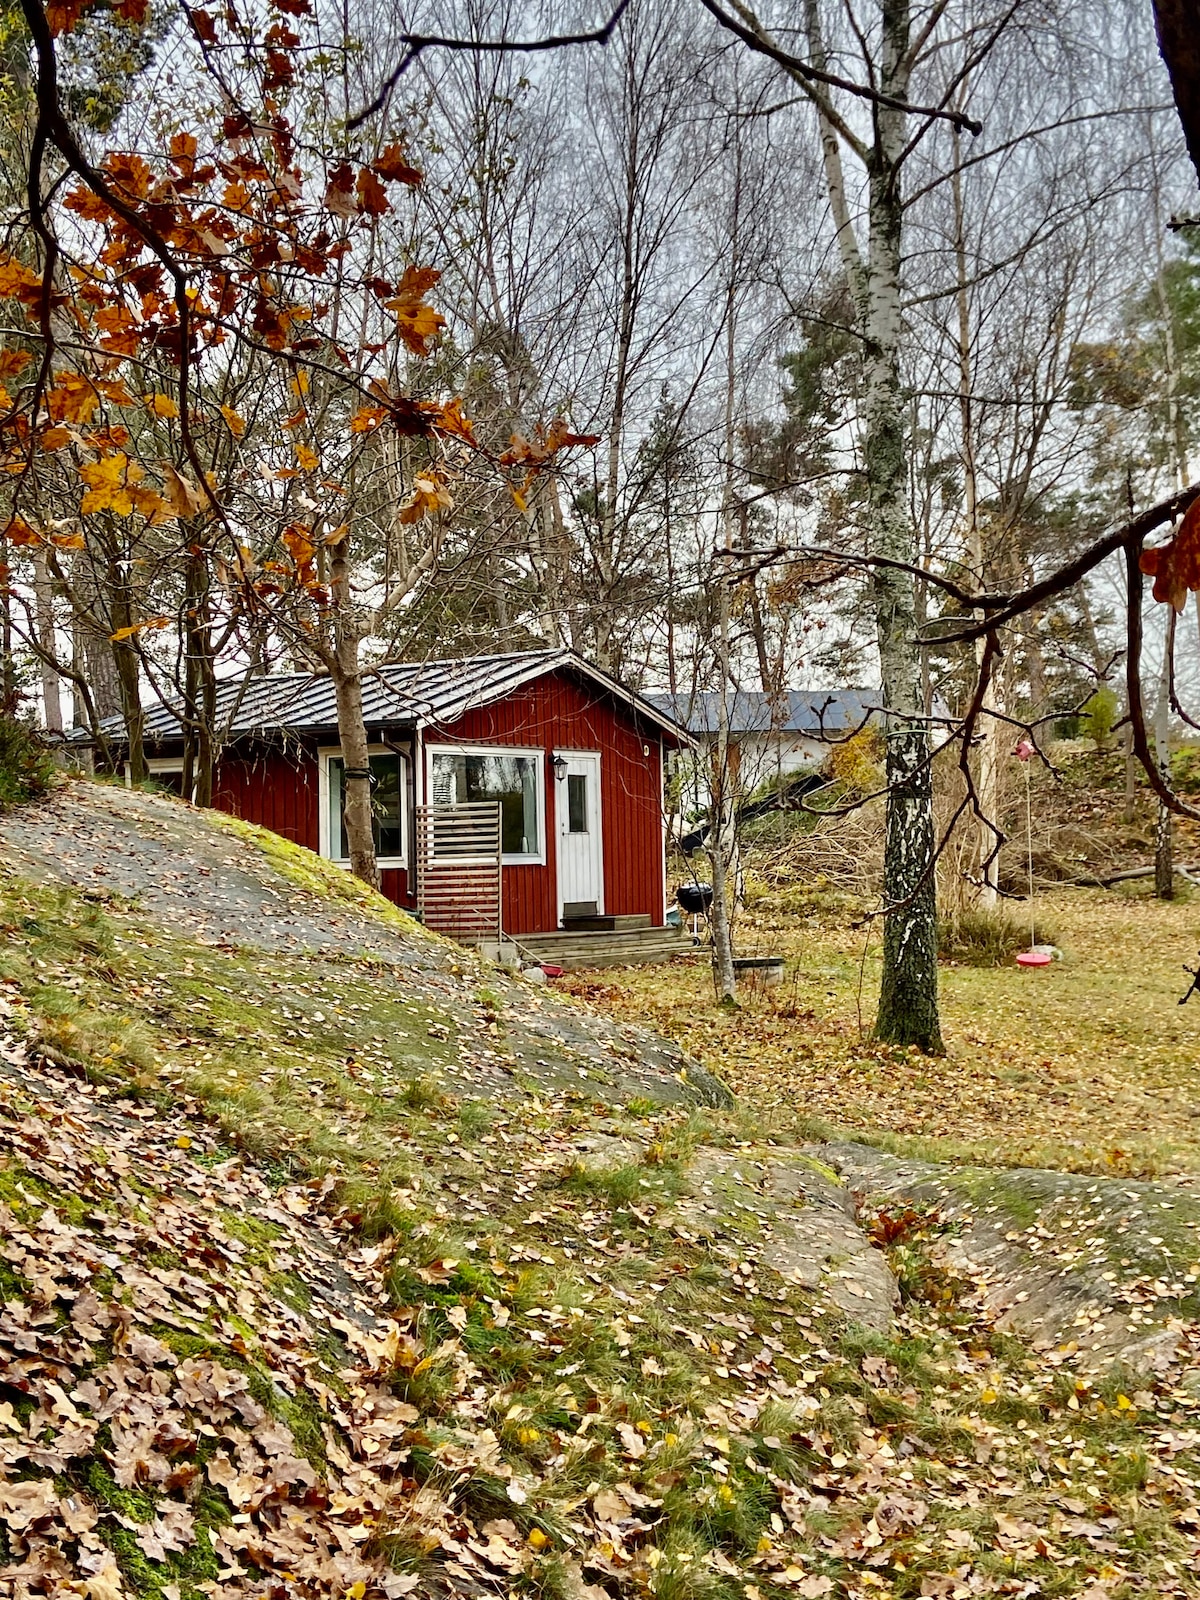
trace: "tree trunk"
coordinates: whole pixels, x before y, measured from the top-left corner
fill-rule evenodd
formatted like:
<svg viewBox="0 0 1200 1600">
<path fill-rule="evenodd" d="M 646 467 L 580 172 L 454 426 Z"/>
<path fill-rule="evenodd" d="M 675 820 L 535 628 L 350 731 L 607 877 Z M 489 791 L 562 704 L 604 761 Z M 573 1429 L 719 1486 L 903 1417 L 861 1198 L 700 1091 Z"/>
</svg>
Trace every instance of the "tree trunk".
<svg viewBox="0 0 1200 1600">
<path fill-rule="evenodd" d="M 1165 780 L 1170 783 L 1169 760 L 1169 714 L 1170 664 L 1174 646 L 1176 614 L 1173 607 L 1168 606 L 1163 662 L 1154 722 L 1155 760 Z M 1157 811 L 1155 834 L 1155 894 L 1158 899 L 1172 900 L 1175 893 L 1173 859 L 1173 821 L 1171 811 L 1159 800 Z"/>
<path fill-rule="evenodd" d="M 13 646 L 13 636 L 11 606 L 11 590 L 6 583 L 0 586 L 0 715 L 11 718 L 17 714 L 19 700 Z M 9 549 L 7 539 L 0 539 L 0 564 L 9 569 L 11 564 L 8 559 Z"/>
<path fill-rule="evenodd" d="M 910 573 L 875 567 L 872 582 L 885 717 L 887 796 L 885 841 L 883 970 L 875 1037 L 937 1054 L 944 1050 L 939 1025 L 934 834 L 928 728 L 920 715 L 920 652 L 916 641 L 914 580 Z M 875 108 L 877 133 L 869 170 L 870 241 L 866 283 L 864 455 L 868 488 L 869 537 L 872 553 L 913 565 L 915 548 L 907 504 L 906 446 L 899 357 L 902 326 L 900 299 L 901 200 L 898 165 L 904 142 L 905 113 L 888 107 Z M 905 95 L 909 24 L 908 0 L 884 0 L 881 88 L 900 99 Z"/>
<path fill-rule="evenodd" d="M 381 885 L 374 842 L 368 738 L 364 721 L 359 653 L 361 637 L 355 620 L 350 582 L 350 538 L 348 534 L 332 547 L 330 570 L 330 590 L 336 608 L 334 645 L 327 658 L 335 691 L 339 737 L 343 763 L 343 813 L 351 872 L 378 892 Z"/>
<path fill-rule="evenodd" d="M 373 836 L 368 736 L 364 725 L 361 677 L 358 665 L 358 642 L 355 637 L 339 641 L 336 665 L 332 673 L 337 707 L 339 738 L 343 761 L 344 808 L 343 812 L 351 872 L 376 891 L 381 887 Z"/>
<path fill-rule="evenodd" d="M 187 601 L 184 635 L 186 656 L 184 701 L 185 737 L 182 791 L 185 796 L 204 808 L 212 805 L 217 750 L 214 737 L 216 714 L 216 677 L 209 608 L 209 573 L 207 552 L 197 544 L 189 558 L 185 577 Z"/>
<path fill-rule="evenodd" d="M 140 693 L 140 667 L 134 634 L 127 632 L 137 624 L 136 606 L 127 562 L 123 560 L 116 535 L 109 533 L 106 539 L 108 554 L 107 584 L 112 634 L 109 643 L 126 733 L 128 766 L 131 783 L 140 784 L 148 775 L 144 746 L 144 717 Z"/>
<path fill-rule="evenodd" d="M 64 730 L 60 677 L 58 672 L 53 599 L 53 586 L 45 548 L 35 550 L 33 566 L 36 636 L 39 653 L 44 725 L 47 731 L 61 734 Z"/>
<path fill-rule="evenodd" d="M 972 391 L 973 371 L 964 202 L 962 194 L 960 132 L 955 126 L 950 137 L 954 164 L 951 186 L 955 220 L 955 251 L 957 286 L 957 337 L 959 361 L 959 401 L 964 487 L 964 518 L 974 580 L 980 590 L 987 589 L 987 561 L 979 512 L 975 417 Z M 981 707 L 976 781 L 977 799 L 983 820 L 978 820 L 975 874 L 977 880 L 976 903 L 984 911 L 994 911 L 998 902 L 999 860 L 993 828 L 1000 828 L 999 744 L 1003 726 L 987 713 L 993 710 L 1003 711 L 1003 696 L 994 678 L 986 690 Z M 984 638 L 976 642 L 976 665 L 981 667 L 987 646 Z"/>
</svg>

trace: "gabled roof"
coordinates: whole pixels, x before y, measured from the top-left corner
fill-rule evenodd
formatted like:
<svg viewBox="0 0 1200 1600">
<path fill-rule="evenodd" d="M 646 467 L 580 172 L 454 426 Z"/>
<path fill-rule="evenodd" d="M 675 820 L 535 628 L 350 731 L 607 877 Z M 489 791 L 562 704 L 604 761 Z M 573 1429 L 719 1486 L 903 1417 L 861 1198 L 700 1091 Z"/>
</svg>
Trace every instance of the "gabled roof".
<svg viewBox="0 0 1200 1600">
<path fill-rule="evenodd" d="M 558 649 L 449 660 L 392 664 L 364 670 L 362 680 L 364 720 L 368 728 L 384 727 L 404 729 L 452 724 L 468 711 L 504 698 L 522 685 L 555 670 L 565 670 L 592 683 L 678 742 L 690 742 L 687 732 L 664 707 L 635 692 L 568 649 Z M 288 674 L 223 680 L 218 686 L 215 725 L 222 741 L 337 728 L 335 688 L 328 675 Z M 145 708 L 145 738 L 152 743 L 181 739 L 183 730 L 174 708 L 156 703 Z M 125 732 L 122 718 L 114 717 L 102 726 L 118 742 Z M 88 740 L 87 730 L 76 729 L 71 738 Z"/>
<path fill-rule="evenodd" d="M 788 690 L 777 696 L 760 691 L 736 690 L 728 696 L 729 731 L 737 736 L 752 733 L 796 733 L 819 739 L 844 737 L 871 721 L 879 709 L 879 691 L 860 688 L 831 691 Z M 698 736 L 715 735 L 720 724 L 720 691 L 704 691 L 693 694 L 650 694 L 656 706 Z"/>
</svg>

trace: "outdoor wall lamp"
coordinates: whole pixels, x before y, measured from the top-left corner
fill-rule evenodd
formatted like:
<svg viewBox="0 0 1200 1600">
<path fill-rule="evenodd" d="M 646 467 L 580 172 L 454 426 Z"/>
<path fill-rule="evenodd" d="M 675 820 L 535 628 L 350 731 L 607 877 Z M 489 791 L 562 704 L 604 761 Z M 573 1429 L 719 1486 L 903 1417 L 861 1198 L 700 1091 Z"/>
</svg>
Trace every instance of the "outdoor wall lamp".
<svg viewBox="0 0 1200 1600">
<path fill-rule="evenodd" d="M 567 776 L 568 763 L 565 757 L 560 754 L 556 754 L 552 759 L 551 764 L 554 770 L 556 780 L 561 781 Z"/>
</svg>

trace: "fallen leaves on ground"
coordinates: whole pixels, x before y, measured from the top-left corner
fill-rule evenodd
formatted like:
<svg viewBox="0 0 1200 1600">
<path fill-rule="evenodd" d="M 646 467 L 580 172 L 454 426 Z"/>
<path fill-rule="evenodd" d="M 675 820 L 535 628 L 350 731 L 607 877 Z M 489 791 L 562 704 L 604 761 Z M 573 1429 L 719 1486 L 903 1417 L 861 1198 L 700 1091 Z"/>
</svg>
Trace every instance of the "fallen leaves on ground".
<svg viewBox="0 0 1200 1600">
<path fill-rule="evenodd" d="M 1161 902 L 1097 889 L 1040 894 L 1036 909 L 1065 953 L 1048 969 L 943 967 L 940 981 L 945 1058 L 874 1044 L 869 1038 L 879 971 L 877 929 L 855 930 L 844 921 L 746 916 L 741 926 L 741 951 L 787 957 L 786 981 L 778 989 L 744 989 L 737 1011 L 717 1006 L 706 960 L 567 978 L 564 985 L 610 1014 L 650 1022 L 675 1040 L 781 1126 L 806 1118 L 837 1128 L 908 1138 L 922 1153 L 964 1155 L 980 1161 L 1149 1174 L 1200 1170 L 1200 1006 L 1179 1007 L 1182 965 L 1200 944 L 1200 920 L 1191 901 Z"/>
</svg>

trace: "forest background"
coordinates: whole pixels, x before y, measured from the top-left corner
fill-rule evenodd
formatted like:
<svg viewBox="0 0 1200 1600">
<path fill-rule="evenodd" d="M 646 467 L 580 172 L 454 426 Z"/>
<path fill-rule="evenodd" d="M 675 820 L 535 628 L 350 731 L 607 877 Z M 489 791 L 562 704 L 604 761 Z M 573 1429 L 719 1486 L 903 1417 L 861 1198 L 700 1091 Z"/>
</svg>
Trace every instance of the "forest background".
<svg viewBox="0 0 1200 1600">
<path fill-rule="evenodd" d="M 676 690 L 877 684 L 885 719 L 888 816 L 882 1036 L 938 1049 L 930 750 L 956 750 L 977 847 L 966 876 L 984 905 L 995 899 L 1000 753 L 1081 710 L 1129 729 L 1155 770 L 1200 667 L 1198 624 L 1151 623 L 1141 665 L 1140 544 L 1188 508 L 1200 363 L 1200 275 L 1187 220 L 1196 189 L 1148 9 L 1114 0 L 1056 9 L 1016 3 L 781 7 L 778 14 L 629 0 L 591 42 L 543 50 L 479 49 L 484 42 L 572 38 L 597 23 L 558 6 L 423 8 L 406 16 L 286 0 L 242 11 L 27 3 L 6 18 L 4 98 L 6 527 L 2 654 L 4 710 L 38 704 L 45 728 L 90 727 L 105 760 L 104 718 L 121 715 L 132 778 L 144 776 L 140 706 L 155 695 L 184 707 L 187 789 L 205 801 L 223 737 L 214 690 L 219 679 L 285 668 L 333 675 L 348 771 L 364 767 L 360 675 L 374 663 L 565 643 L 638 687 Z M 717 750 L 711 856 L 720 924 L 735 804 L 726 747 Z M 355 871 L 372 879 L 368 786 L 348 782 L 347 825 Z M 1119 525 L 1136 529 L 1133 562 L 1073 562 Z M 1194 571 L 1164 559 L 1154 597 L 1183 605 Z M 719 981 L 729 990 L 728 942 L 718 925 Z"/>
</svg>

